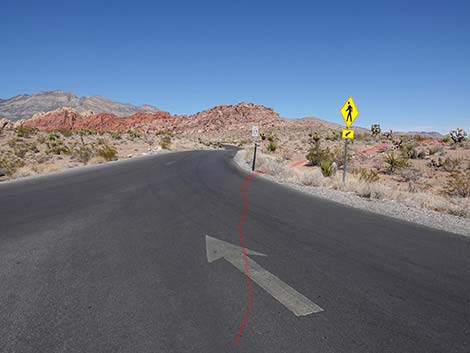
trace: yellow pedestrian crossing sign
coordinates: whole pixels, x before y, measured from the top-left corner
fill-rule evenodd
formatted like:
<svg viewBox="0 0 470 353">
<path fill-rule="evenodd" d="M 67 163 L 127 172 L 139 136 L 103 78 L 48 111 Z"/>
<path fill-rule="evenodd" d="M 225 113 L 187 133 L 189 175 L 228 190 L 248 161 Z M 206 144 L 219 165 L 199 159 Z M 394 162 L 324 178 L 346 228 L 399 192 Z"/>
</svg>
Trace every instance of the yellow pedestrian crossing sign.
<svg viewBox="0 0 470 353">
<path fill-rule="evenodd" d="M 346 127 L 349 128 L 359 114 L 358 110 L 352 98 L 353 97 L 349 97 L 344 104 L 340 110 L 342 116 L 346 124 Z"/>
<path fill-rule="evenodd" d="M 343 129 L 342 132 L 342 138 L 345 139 L 354 139 L 354 130 L 350 129 Z"/>
</svg>

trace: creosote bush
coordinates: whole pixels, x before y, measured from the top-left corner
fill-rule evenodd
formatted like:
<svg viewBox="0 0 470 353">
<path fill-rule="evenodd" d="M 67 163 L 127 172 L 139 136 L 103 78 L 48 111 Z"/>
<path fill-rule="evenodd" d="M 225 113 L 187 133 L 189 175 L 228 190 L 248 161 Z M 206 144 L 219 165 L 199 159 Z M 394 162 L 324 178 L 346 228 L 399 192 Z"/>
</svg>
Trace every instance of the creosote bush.
<svg viewBox="0 0 470 353">
<path fill-rule="evenodd" d="M 142 135 L 137 131 L 133 130 L 129 130 L 127 133 L 129 138 L 132 140 L 137 139 L 142 137 Z"/>
<path fill-rule="evenodd" d="M 58 130 L 58 134 L 59 132 L 62 136 L 66 137 L 70 137 L 73 136 L 73 131 L 69 130 L 67 130 L 61 129 L 63 130 Z"/>
<path fill-rule="evenodd" d="M 96 155 L 102 157 L 107 161 L 117 160 L 117 150 L 114 148 L 106 144 L 103 145 L 99 145 L 101 146 L 97 149 Z"/>
<path fill-rule="evenodd" d="M 267 147 L 267 150 L 270 152 L 275 152 L 277 149 L 277 144 L 275 142 L 271 141 L 270 141 Z"/>
<path fill-rule="evenodd" d="M 70 149 L 60 140 L 50 140 L 47 144 L 47 148 L 46 153 L 49 154 L 59 155 L 64 154 L 68 154 L 70 153 Z"/>
<path fill-rule="evenodd" d="M 25 164 L 24 160 L 15 156 L 10 152 L 6 152 L 8 153 L 4 153 L 0 154 L 0 169 L 2 169 L 7 176 L 12 176 L 16 171 L 18 169 L 24 166 Z"/>
<path fill-rule="evenodd" d="M 314 140 L 313 138 L 311 145 L 312 145 L 307 155 L 306 154 L 306 159 L 310 161 L 311 165 L 316 166 L 320 165 L 322 161 L 326 162 L 331 163 L 333 159 L 334 159 L 332 154 L 329 149 L 330 148 L 321 148 L 320 140 L 315 138 Z"/>
<path fill-rule="evenodd" d="M 453 196 L 456 196 L 466 198 L 470 197 L 470 173 L 454 173 L 451 177 L 447 184 L 448 193 Z"/>
<path fill-rule="evenodd" d="M 462 159 L 458 158 L 454 159 L 450 158 L 446 158 L 442 164 L 442 166 L 447 172 L 451 172 L 452 173 L 457 172 L 460 168 L 462 163 Z"/>
<path fill-rule="evenodd" d="M 371 169 L 369 170 L 365 169 L 361 169 L 360 172 L 359 180 L 367 182 L 377 182 L 380 178 L 377 172 Z"/>
<path fill-rule="evenodd" d="M 27 127 L 19 127 L 17 128 L 16 129 L 16 133 L 17 137 L 22 137 L 27 138 L 31 136 L 32 135 L 36 135 L 39 129 Z"/>
<path fill-rule="evenodd" d="M 164 135 L 161 137 L 160 144 L 161 148 L 164 149 L 169 149 L 171 144 L 171 136 L 169 135 Z"/>
<path fill-rule="evenodd" d="M 59 139 L 60 137 L 60 135 L 59 134 L 55 132 L 52 132 L 48 134 L 48 140 L 50 141 L 54 141 Z"/>
<path fill-rule="evenodd" d="M 120 140 L 121 138 L 121 134 L 118 132 L 111 132 L 110 134 L 112 139 L 116 140 Z"/>
<path fill-rule="evenodd" d="M 76 148 L 73 152 L 73 156 L 77 158 L 79 162 L 86 164 L 88 163 L 93 156 L 93 151 L 89 146 L 83 145 Z"/>
</svg>

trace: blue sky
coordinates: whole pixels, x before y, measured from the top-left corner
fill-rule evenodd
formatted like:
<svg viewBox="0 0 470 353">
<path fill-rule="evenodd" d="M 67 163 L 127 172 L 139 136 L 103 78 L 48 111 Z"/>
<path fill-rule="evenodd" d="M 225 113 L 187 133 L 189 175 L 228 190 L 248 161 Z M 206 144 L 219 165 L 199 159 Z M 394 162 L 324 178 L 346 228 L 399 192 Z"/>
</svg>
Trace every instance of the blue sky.
<svg viewBox="0 0 470 353">
<path fill-rule="evenodd" d="M 259 103 L 272 107 L 284 117 L 317 116 L 326 120 L 342 122 L 338 109 L 349 95 L 353 96 L 360 112 L 355 124 L 365 126 L 378 122 L 386 129 L 447 131 L 458 126 L 470 129 L 470 1 L 400 1 L 244 1 L 178 1 L 98 1 L 32 1 L 4 0 L 1 5 L 0 26 L 2 41 L 0 52 L 0 98 L 7 98 L 16 94 L 58 89 L 72 91 L 80 95 L 102 95 L 116 100 L 138 104 L 149 103 L 174 113 L 193 113 L 219 104 L 246 101 Z"/>
</svg>

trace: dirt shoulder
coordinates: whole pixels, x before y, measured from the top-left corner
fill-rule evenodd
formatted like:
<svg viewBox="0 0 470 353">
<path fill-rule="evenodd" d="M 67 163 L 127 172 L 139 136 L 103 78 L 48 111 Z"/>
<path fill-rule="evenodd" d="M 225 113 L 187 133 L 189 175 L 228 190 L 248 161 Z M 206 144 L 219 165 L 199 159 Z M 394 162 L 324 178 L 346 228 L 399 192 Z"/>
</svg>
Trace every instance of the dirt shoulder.
<svg viewBox="0 0 470 353">
<path fill-rule="evenodd" d="M 306 167 L 302 164 L 298 165 L 294 162 L 282 160 L 281 158 L 260 152 L 257 157 L 257 169 L 268 172 L 263 177 L 299 191 L 352 207 L 414 223 L 470 237 L 470 218 L 468 214 L 470 204 L 468 198 L 459 199 L 460 207 L 432 194 L 419 193 L 401 194 L 397 190 L 376 182 L 363 182 L 355 175 L 349 175 L 347 184 L 343 187 L 339 173 L 331 177 L 324 177 L 319 167 Z M 240 150 L 234 158 L 235 163 L 241 168 L 247 171 L 251 171 L 252 151 Z M 463 214 L 460 217 L 449 213 L 451 207 L 456 207 L 454 212 Z M 435 207 L 441 210 L 433 209 L 429 206 Z"/>
<path fill-rule="evenodd" d="M 0 182 L 31 176 L 43 175 L 78 167 L 101 164 L 107 162 L 132 158 L 160 153 L 167 151 L 178 151 L 216 148 L 220 145 L 199 140 L 195 138 L 176 136 L 168 132 L 144 133 L 133 131 L 123 133 L 111 132 L 100 133 L 86 129 L 79 132 L 62 131 L 48 132 L 42 132 L 35 129 L 25 128 L 0 130 Z"/>
</svg>

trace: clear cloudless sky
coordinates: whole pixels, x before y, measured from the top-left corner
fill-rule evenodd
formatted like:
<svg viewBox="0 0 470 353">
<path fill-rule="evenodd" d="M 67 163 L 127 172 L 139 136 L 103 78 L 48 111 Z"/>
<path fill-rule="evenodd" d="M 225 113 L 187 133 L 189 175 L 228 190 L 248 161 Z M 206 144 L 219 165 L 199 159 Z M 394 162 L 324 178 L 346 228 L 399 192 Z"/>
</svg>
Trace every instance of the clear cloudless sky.
<svg viewBox="0 0 470 353">
<path fill-rule="evenodd" d="M 444 132 L 457 127 L 470 128 L 470 0 L 432 0 L 316 1 L 204 0 L 128 1 L 70 0 L 50 1 L 2 0 L 0 7 L 0 98 L 8 98 L 18 94 L 57 89 L 75 92 L 79 95 L 102 95 L 115 100 L 137 104 L 149 103 L 173 113 L 193 113 L 220 104 L 230 104 L 247 101 L 271 106 L 284 117 L 316 116 L 331 121 L 342 122 L 338 109 L 349 95 L 353 96 L 360 112 L 355 124 L 369 127 L 371 123 L 380 123 L 383 129 L 406 130 L 432 130 Z"/>
</svg>

